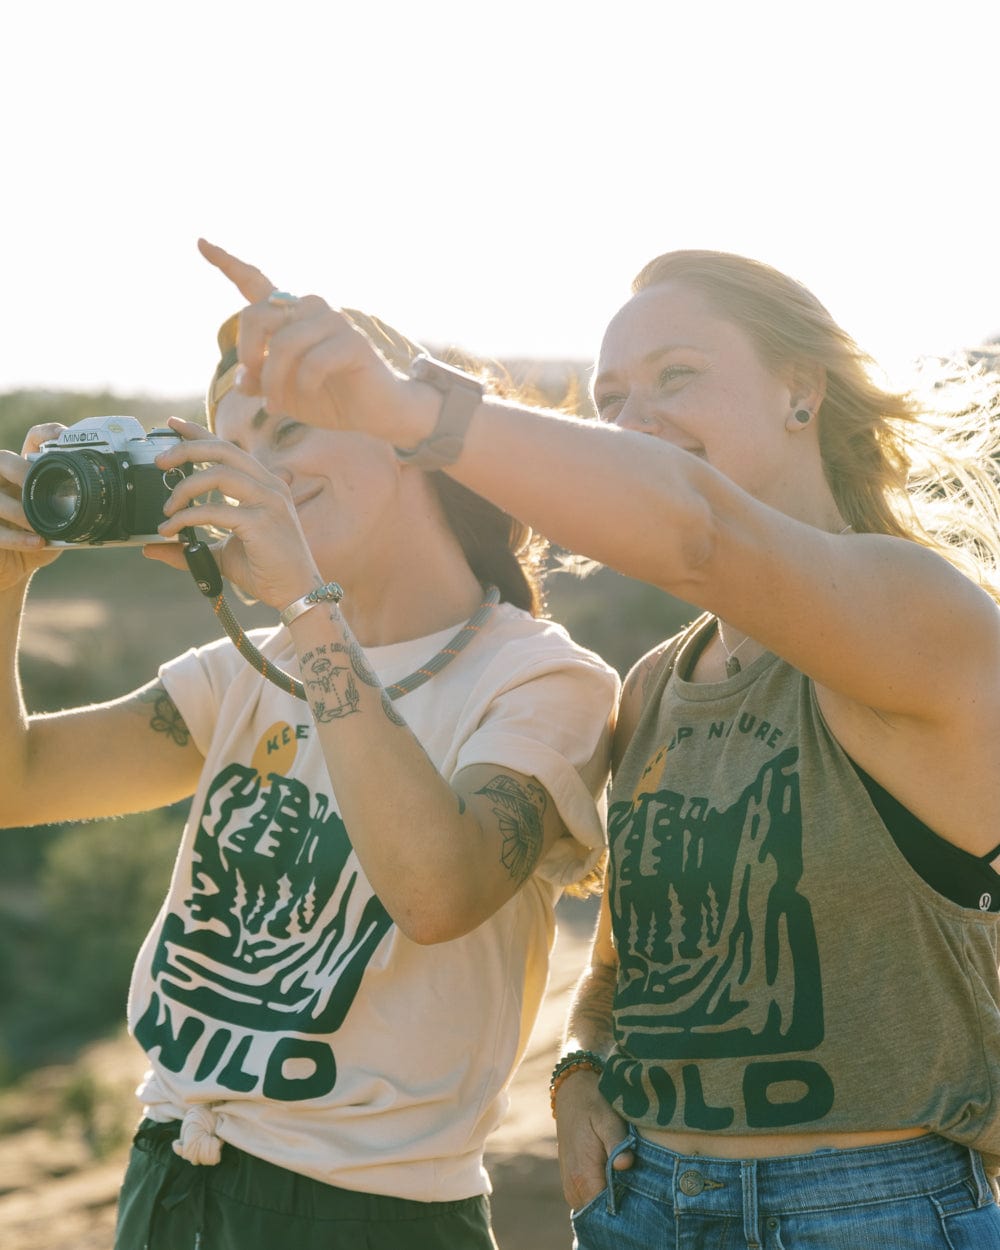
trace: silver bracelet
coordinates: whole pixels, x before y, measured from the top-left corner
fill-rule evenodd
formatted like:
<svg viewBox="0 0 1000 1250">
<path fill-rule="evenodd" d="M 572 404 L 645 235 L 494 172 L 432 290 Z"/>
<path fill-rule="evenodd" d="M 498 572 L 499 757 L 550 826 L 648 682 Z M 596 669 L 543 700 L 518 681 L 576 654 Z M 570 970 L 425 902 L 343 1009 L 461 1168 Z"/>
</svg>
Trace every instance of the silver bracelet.
<svg viewBox="0 0 1000 1250">
<path fill-rule="evenodd" d="M 324 602 L 337 604 L 342 600 L 344 593 L 343 588 L 336 582 L 329 582 L 311 591 L 305 595 L 295 600 L 279 613 L 280 622 L 286 627 L 306 612 Z"/>
</svg>

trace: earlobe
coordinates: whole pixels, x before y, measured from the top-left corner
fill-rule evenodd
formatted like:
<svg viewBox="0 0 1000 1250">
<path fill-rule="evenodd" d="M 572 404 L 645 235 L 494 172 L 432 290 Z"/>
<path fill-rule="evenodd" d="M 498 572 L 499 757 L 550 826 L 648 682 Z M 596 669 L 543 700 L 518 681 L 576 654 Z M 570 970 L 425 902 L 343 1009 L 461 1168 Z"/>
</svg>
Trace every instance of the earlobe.
<svg viewBox="0 0 1000 1250">
<path fill-rule="evenodd" d="M 786 420 L 785 427 L 789 432 L 793 432 L 804 429 L 812 420 L 814 415 L 810 410 L 803 408 L 797 408 Z"/>
</svg>

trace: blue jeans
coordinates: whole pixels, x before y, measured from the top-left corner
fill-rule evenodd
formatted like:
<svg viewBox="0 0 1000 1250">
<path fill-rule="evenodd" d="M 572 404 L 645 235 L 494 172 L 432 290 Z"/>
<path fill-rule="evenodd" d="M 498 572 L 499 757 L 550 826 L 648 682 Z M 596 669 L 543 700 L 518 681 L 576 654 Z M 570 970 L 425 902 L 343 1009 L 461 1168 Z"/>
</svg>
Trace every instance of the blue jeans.
<svg viewBox="0 0 1000 1250">
<path fill-rule="evenodd" d="M 572 1216 L 575 1250 L 936 1250 L 1000 1250 L 1000 1213 L 977 1153 L 936 1135 L 884 1146 L 822 1151 L 781 1158 L 730 1160 L 699 1156 L 682 1156 L 643 1139 L 633 1128 L 628 1138 L 612 1151 L 607 1170 L 608 1187 Z M 624 1149 L 635 1150 L 635 1162 L 630 1170 L 613 1173 L 610 1161 Z"/>
</svg>

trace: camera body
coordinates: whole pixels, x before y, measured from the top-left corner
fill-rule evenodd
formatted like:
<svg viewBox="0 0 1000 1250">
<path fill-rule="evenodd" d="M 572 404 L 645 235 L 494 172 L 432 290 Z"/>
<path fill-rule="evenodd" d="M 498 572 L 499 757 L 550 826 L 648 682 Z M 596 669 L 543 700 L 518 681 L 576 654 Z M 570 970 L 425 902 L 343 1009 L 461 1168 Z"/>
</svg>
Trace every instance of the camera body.
<svg viewBox="0 0 1000 1250">
<path fill-rule="evenodd" d="M 132 546 L 168 541 L 157 533 L 157 526 L 164 520 L 163 506 L 175 485 L 193 470 L 187 465 L 165 471 L 155 465 L 155 457 L 167 446 L 183 441 L 173 430 L 159 428 L 146 432 L 138 419 L 128 416 L 89 417 L 70 426 L 27 458 L 31 463 L 23 485 L 22 502 L 29 525 L 53 547 Z"/>
</svg>

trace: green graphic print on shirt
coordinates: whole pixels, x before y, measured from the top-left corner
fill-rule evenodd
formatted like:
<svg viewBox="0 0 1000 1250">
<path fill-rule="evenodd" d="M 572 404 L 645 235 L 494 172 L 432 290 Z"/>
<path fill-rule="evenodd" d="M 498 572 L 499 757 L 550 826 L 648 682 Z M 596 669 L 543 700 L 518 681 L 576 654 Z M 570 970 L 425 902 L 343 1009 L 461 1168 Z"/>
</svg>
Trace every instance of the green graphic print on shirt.
<svg viewBox="0 0 1000 1250">
<path fill-rule="evenodd" d="M 326 1094 L 335 1082 L 336 1063 L 328 1039 L 340 1027 L 357 993 L 365 968 L 393 922 L 359 870 L 344 824 L 323 793 L 314 794 L 302 781 L 273 772 L 262 778 L 255 767 L 232 762 L 218 773 L 208 789 L 195 838 L 188 889 L 181 914 L 171 909 L 165 916 L 151 968 L 156 988 L 134 1034 L 145 1049 L 159 1048 L 162 1066 L 242 1092 L 260 1087 L 267 1097 L 294 1100 Z M 306 1076 L 287 1079 L 291 1059 Z"/>
<path fill-rule="evenodd" d="M 821 1065 L 805 1059 L 720 1063 L 811 1051 L 823 1040 L 823 1008 L 819 956 L 811 908 L 798 889 L 802 872 L 802 828 L 796 747 L 766 762 L 730 807 L 717 811 L 706 798 L 639 786 L 632 800 L 614 803 L 608 819 L 612 851 L 611 908 L 620 963 L 614 1010 L 616 1050 L 602 1081 L 602 1091 L 632 1119 L 704 1130 L 728 1128 L 738 1117 L 750 1127 L 781 1127 L 822 1117 L 832 1104 L 832 1083 Z M 663 753 L 644 770 L 643 779 L 656 775 Z"/>
</svg>

